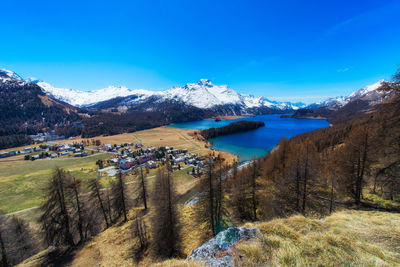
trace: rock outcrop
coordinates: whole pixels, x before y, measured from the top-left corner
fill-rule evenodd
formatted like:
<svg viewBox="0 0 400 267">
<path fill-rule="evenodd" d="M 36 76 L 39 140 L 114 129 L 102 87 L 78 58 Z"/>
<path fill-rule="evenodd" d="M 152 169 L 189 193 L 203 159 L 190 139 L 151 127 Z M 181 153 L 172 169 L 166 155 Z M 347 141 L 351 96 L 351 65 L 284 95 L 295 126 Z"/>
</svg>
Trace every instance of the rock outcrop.
<svg viewBox="0 0 400 267">
<path fill-rule="evenodd" d="M 232 258 L 231 249 L 238 241 L 251 239 L 261 232 L 260 230 L 255 228 L 237 227 L 231 227 L 226 230 L 219 233 L 213 238 L 208 241 L 201 246 L 193 250 L 191 254 L 186 260 L 191 260 L 203 262 L 208 266 L 228 267 L 233 266 Z"/>
</svg>

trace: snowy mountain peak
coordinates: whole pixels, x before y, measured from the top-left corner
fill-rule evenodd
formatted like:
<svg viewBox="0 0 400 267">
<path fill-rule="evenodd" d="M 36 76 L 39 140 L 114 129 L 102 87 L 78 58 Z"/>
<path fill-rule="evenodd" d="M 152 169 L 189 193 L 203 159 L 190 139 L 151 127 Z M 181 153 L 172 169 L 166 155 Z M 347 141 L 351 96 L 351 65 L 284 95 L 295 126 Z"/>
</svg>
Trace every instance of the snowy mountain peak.
<svg viewBox="0 0 400 267">
<path fill-rule="evenodd" d="M 12 71 L 6 69 L 0 68 L 0 77 L 4 78 L 8 78 L 20 81 L 23 81 L 23 79 L 16 73 Z"/>
<path fill-rule="evenodd" d="M 208 79 L 201 79 L 196 83 L 201 86 L 206 86 L 210 87 L 214 86 L 212 82 Z"/>
<path fill-rule="evenodd" d="M 43 82 L 41 80 L 34 77 L 29 77 L 24 80 L 27 82 L 32 83 L 36 83 Z"/>
<path fill-rule="evenodd" d="M 348 98 L 353 98 L 359 96 L 364 96 L 372 92 L 375 92 L 385 81 L 386 80 L 382 79 L 381 80 L 371 85 L 366 86 L 359 90 L 354 92 L 348 96 L 350 97 Z"/>
<path fill-rule="evenodd" d="M 322 102 L 312 104 L 308 106 L 308 108 L 312 108 L 327 107 L 333 108 L 342 107 L 348 103 L 353 100 L 357 100 L 376 101 L 382 98 L 383 97 L 383 93 L 379 92 L 377 89 L 381 87 L 381 86 L 385 80 L 383 79 L 371 85 L 366 86 L 352 93 L 346 97 L 341 96 L 337 97 L 329 98 Z"/>
<path fill-rule="evenodd" d="M 34 83 L 41 87 L 43 91 L 55 98 L 76 106 L 84 106 L 93 104 L 99 102 L 105 101 L 113 98 L 120 97 L 125 97 L 130 95 L 135 94 L 135 90 L 132 90 L 124 86 L 111 86 L 101 89 L 89 91 L 84 91 L 76 90 L 65 88 L 57 88 L 48 83 L 36 80 L 35 79 Z"/>
</svg>

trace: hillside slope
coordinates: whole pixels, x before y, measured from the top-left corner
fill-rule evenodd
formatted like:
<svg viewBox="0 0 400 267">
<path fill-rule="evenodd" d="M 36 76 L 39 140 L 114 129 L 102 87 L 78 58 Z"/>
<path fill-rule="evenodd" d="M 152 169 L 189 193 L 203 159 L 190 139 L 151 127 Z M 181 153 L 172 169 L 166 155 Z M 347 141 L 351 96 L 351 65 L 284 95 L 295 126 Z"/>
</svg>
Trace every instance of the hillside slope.
<svg viewBox="0 0 400 267">
<path fill-rule="evenodd" d="M 299 109 L 295 111 L 292 117 L 297 118 L 326 118 L 332 123 L 338 123 L 351 120 L 351 119 L 358 118 L 374 110 L 376 105 L 385 100 L 388 96 L 385 92 L 378 90 L 382 85 L 388 83 L 384 80 L 381 80 L 376 83 L 362 88 L 345 97 L 339 96 L 341 97 L 330 98 L 322 102 L 312 104 L 304 108 Z"/>
<path fill-rule="evenodd" d="M 26 135 L 35 134 L 41 131 L 69 125 L 73 122 L 80 119 L 76 108 L 68 104 L 54 99 L 45 94 L 40 87 L 35 84 L 24 81 L 19 76 L 12 72 L 0 69 L 0 148 L 22 145 L 28 142 Z"/>
<path fill-rule="evenodd" d="M 276 219 L 266 223 L 250 224 L 245 226 L 261 228 L 262 236 L 255 240 L 238 244 L 235 253 L 237 261 L 245 266 L 369 266 L 400 266 L 400 214 L 395 214 L 383 212 L 368 211 L 344 210 L 335 213 L 321 220 L 306 218 L 298 215 L 285 219 Z"/>
<path fill-rule="evenodd" d="M 251 223 L 246 224 L 245 227 L 259 228 L 262 234 L 257 238 L 247 241 L 237 243 L 233 249 L 234 261 L 242 266 L 393 266 L 400 265 L 400 214 L 383 212 L 369 211 L 341 210 L 323 219 L 312 219 L 297 215 L 284 219 L 275 219 L 269 222 Z M 75 253 L 66 266 L 140 266 L 145 263 L 150 264 L 149 259 L 145 259 L 137 265 L 131 258 L 131 248 L 135 241 L 132 237 L 129 222 L 122 225 L 114 226 L 100 234 Z M 157 266 L 204 266 L 200 263 L 188 262 L 182 260 L 171 260 L 153 264 Z M 41 263 L 37 255 L 27 260 L 18 266 L 37 266 Z"/>
</svg>

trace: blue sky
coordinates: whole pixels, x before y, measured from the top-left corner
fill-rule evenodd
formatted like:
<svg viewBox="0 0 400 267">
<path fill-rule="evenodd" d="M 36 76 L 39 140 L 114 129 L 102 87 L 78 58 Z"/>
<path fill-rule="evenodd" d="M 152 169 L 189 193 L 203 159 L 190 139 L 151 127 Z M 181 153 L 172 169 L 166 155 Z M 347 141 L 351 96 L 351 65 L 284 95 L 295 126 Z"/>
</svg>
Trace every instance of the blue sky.
<svg viewBox="0 0 400 267">
<path fill-rule="evenodd" d="M 400 0 L 362 1 L 306 1 L 283 0 L 277 1 L 188 1 L 157 1 L 74 1 L 28 1 L 14 0 L 2 2 L 0 21 L 0 67 L 13 70 L 25 77 L 33 76 L 60 87 L 88 90 L 103 88 L 109 85 L 124 85 L 133 89 L 140 88 L 160 90 L 195 81 L 201 78 L 209 78 L 216 84 L 227 84 L 239 92 L 265 96 L 272 99 L 311 102 L 323 99 L 329 96 L 344 95 L 383 78 L 389 78 L 400 65 Z"/>
</svg>

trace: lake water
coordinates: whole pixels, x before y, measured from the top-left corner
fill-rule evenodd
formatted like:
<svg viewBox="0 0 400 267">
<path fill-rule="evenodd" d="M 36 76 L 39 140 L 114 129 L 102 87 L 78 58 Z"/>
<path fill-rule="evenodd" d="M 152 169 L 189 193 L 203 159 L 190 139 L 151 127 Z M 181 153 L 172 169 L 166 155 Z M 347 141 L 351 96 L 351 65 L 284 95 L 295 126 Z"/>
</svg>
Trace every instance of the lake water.
<svg viewBox="0 0 400 267">
<path fill-rule="evenodd" d="M 246 161 L 255 156 L 260 157 L 266 154 L 276 146 L 283 137 L 289 138 L 297 135 L 317 129 L 327 127 L 329 126 L 329 122 L 321 119 L 307 119 L 281 118 L 281 114 L 274 114 L 272 115 L 263 115 L 251 116 L 239 119 L 223 120 L 217 122 L 213 120 L 206 120 L 175 124 L 170 125 L 169 127 L 187 129 L 208 129 L 208 128 L 225 126 L 235 121 L 245 120 L 252 121 L 263 121 L 266 126 L 255 130 L 223 136 L 211 139 L 208 140 L 212 142 L 215 149 L 231 153 L 239 156 L 239 161 Z"/>
</svg>

